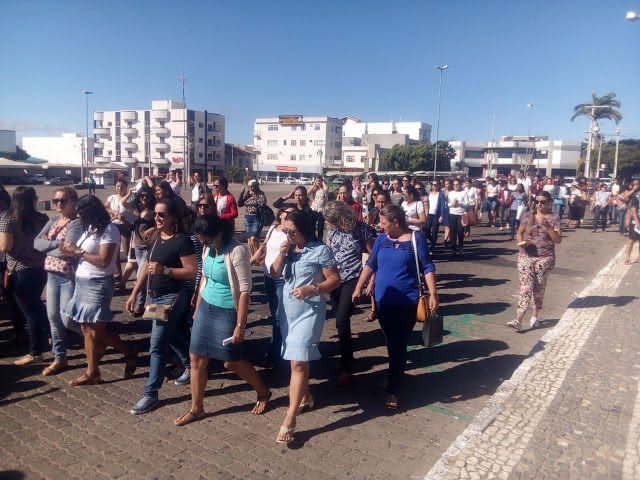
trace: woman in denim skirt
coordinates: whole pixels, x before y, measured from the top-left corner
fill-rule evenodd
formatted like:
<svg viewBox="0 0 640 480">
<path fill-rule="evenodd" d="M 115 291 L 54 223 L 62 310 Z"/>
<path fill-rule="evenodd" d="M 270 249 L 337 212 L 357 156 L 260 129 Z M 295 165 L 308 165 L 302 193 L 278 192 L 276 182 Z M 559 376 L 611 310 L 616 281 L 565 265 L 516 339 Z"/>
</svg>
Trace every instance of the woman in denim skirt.
<svg viewBox="0 0 640 480">
<path fill-rule="evenodd" d="M 140 276 L 126 303 L 126 310 L 133 314 L 135 308 L 137 294 L 147 288 L 147 300 L 149 304 L 171 305 L 167 321 L 158 319 L 152 320 L 152 328 L 150 340 L 150 361 L 149 376 L 145 384 L 143 395 L 130 411 L 134 415 L 146 413 L 155 408 L 159 402 L 158 392 L 164 380 L 167 357 L 167 349 L 170 345 L 184 366 L 183 374 L 176 380 L 177 385 L 189 383 L 190 373 L 190 365 L 188 353 L 188 340 L 185 330 L 179 327 L 190 310 L 190 297 L 187 287 L 188 281 L 195 278 L 197 270 L 194 247 L 188 235 L 184 233 L 183 210 L 175 198 L 166 198 L 158 201 L 154 208 L 154 219 L 156 227 L 159 232 L 150 250 L 149 257 L 145 267 L 145 274 Z"/>
<path fill-rule="evenodd" d="M 87 357 L 87 371 L 79 377 L 68 382 L 73 386 L 101 383 L 101 376 L 98 365 L 108 345 L 124 354 L 126 362 L 124 377 L 128 378 L 133 375 L 136 367 L 136 356 L 135 349 L 123 342 L 119 336 L 108 329 L 108 323 L 112 320 L 113 316 L 110 306 L 114 291 L 114 274 L 119 255 L 120 235 L 118 229 L 110 220 L 109 214 L 98 198 L 92 195 L 87 195 L 78 200 L 77 213 L 83 228 L 83 233 L 76 243 L 64 241 L 59 248 L 64 256 L 75 256 L 78 260 L 78 266 L 76 270 L 74 294 L 62 314 L 64 323 L 75 322 L 80 323 L 84 339 L 84 344 Z"/>
<path fill-rule="evenodd" d="M 258 415 L 264 413 L 271 395 L 269 388 L 264 384 L 252 364 L 244 358 L 244 339 L 251 288 L 251 271 L 247 247 L 234 240 L 231 225 L 214 214 L 208 214 L 197 218 L 194 225 L 194 231 L 205 246 L 203 252 L 203 273 L 200 285 L 190 345 L 190 356 L 193 373 L 191 382 L 192 402 L 190 410 L 173 421 L 176 426 L 182 426 L 205 417 L 203 399 L 207 382 L 209 357 L 223 361 L 225 368 L 232 371 L 253 387 L 257 394 L 257 401 L 251 413 Z"/>
</svg>

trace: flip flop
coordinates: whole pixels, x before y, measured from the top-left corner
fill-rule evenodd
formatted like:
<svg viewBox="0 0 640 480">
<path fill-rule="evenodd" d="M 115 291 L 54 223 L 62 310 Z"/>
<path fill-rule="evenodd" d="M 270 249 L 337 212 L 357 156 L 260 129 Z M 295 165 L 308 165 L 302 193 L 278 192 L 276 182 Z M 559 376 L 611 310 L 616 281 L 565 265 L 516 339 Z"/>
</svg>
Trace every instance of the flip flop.
<svg viewBox="0 0 640 480">
<path fill-rule="evenodd" d="M 268 407 L 269 401 L 273 393 L 269 390 L 266 396 L 258 396 L 256 404 L 252 410 L 251 413 L 255 415 L 260 415 L 265 413 Z M 262 406 L 262 409 L 259 408 Z"/>
<path fill-rule="evenodd" d="M 305 411 L 313 409 L 315 406 L 315 400 L 314 398 L 311 394 L 308 399 L 302 402 L 301 403 L 298 409 L 298 415 L 304 412 Z"/>
<path fill-rule="evenodd" d="M 287 444 L 293 441 L 295 432 L 295 425 L 290 427 L 282 425 L 279 430 L 278 435 L 275 442 L 282 444 Z"/>
<path fill-rule="evenodd" d="M 174 425 L 179 426 L 184 426 L 190 423 L 200 420 L 205 417 L 206 413 L 204 411 L 198 412 L 193 412 L 190 410 L 184 414 L 180 417 L 174 420 Z"/>
<path fill-rule="evenodd" d="M 96 385 L 102 382 L 100 374 L 92 377 L 85 373 L 81 376 L 75 379 L 69 380 L 69 385 L 73 386 L 92 385 Z"/>
<path fill-rule="evenodd" d="M 398 400 L 396 396 L 391 394 L 386 397 L 384 405 L 388 410 L 397 410 L 398 408 Z"/>
</svg>

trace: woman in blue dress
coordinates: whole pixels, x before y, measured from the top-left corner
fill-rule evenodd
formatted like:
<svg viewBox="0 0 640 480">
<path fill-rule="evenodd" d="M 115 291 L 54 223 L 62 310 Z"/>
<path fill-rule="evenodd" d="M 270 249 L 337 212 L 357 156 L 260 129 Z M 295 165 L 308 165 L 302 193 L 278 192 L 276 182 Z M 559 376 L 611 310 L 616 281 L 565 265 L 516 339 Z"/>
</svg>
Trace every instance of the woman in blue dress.
<svg viewBox="0 0 640 480">
<path fill-rule="evenodd" d="M 334 258 L 329 248 L 316 240 L 313 218 L 301 211 L 295 211 L 287 215 L 283 227 L 288 239 L 282 243 L 279 254 L 271 266 L 271 278 L 284 278 L 283 299 L 285 318 L 280 324 L 283 342 L 282 358 L 291 361 L 291 375 L 289 392 L 290 402 L 285 419 L 278 433 L 277 442 L 288 443 L 292 441 L 296 425 L 296 416 L 307 408 L 313 408 L 313 399 L 309 390 L 309 361 L 321 358 L 318 347 L 326 315 L 324 295 L 339 286 L 340 281 Z"/>
</svg>

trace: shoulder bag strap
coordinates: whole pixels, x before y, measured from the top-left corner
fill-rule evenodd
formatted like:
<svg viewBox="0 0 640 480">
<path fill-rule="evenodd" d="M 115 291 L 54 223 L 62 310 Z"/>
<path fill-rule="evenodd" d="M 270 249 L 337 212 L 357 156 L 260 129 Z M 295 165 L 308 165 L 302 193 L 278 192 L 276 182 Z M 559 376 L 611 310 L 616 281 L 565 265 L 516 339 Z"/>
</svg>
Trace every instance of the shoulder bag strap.
<svg viewBox="0 0 640 480">
<path fill-rule="evenodd" d="M 156 238 L 149 254 L 149 256 L 147 261 L 151 261 L 151 257 L 152 255 L 160 235 L 160 231 L 157 238 L 156 236 Z M 147 273 L 147 282 L 146 280 L 147 285 L 146 290 L 147 288 L 147 298 L 150 298 L 150 279 L 151 275 Z"/>
<path fill-rule="evenodd" d="M 412 231 L 411 238 L 412 248 L 413 250 L 416 267 L 417 285 L 419 290 L 419 294 L 424 293 L 423 284 L 421 277 L 419 265 L 419 261 L 417 247 L 416 235 L 415 231 Z"/>
</svg>

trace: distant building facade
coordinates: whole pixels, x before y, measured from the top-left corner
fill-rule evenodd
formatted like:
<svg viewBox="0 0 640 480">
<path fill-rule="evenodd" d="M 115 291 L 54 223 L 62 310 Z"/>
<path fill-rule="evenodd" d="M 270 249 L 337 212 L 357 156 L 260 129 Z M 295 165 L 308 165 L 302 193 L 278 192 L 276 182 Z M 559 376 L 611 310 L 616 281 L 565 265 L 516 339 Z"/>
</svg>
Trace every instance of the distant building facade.
<svg viewBox="0 0 640 480">
<path fill-rule="evenodd" d="M 451 163 L 452 170 L 466 170 L 472 178 L 490 174 L 506 174 L 523 169 L 539 171 L 543 175 L 574 175 L 579 162 L 582 149 L 582 143 L 559 140 L 550 140 L 546 137 L 510 136 L 503 136 L 499 141 L 484 143 L 460 141 L 453 141 L 449 142 L 456 154 Z"/>
<path fill-rule="evenodd" d="M 201 111 L 186 109 L 182 102 L 170 100 L 154 100 L 149 110 L 127 110 L 94 112 L 94 161 L 96 165 L 114 163 L 122 163 L 131 169 L 132 179 L 150 172 L 154 174 L 163 173 L 170 169 L 183 169 L 185 165 L 185 157 L 189 159 L 191 169 L 204 171 L 205 162 L 208 172 L 222 172 L 224 165 L 225 143 L 225 119 L 223 115 Z"/>
<path fill-rule="evenodd" d="M 74 133 L 64 133 L 60 136 L 44 137 L 22 137 L 21 142 L 22 148 L 30 155 L 42 159 L 47 160 L 47 166 L 80 167 L 83 159 L 86 155 L 87 149 L 86 145 L 87 139 L 82 135 Z M 87 165 L 91 164 L 93 160 L 93 139 L 89 138 L 88 153 L 89 156 Z"/>
<path fill-rule="evenodd" d="M 16 154 L 16 131 L 12 130 L 0 130 L 0 154 L 4 153 L 9 154 Z"/>
<path fill-rule="evenodd" d="M 225 168 L 232 165 L 241 168 L 244 175 L 251 174 L 255 160 L 256 155 L 253 146 L 249 146 L 232 144 L 227 143 L 225 146 Z"/>
<path fill-rule="evenodd" d="M 282 115 L 275 117 L 260 117 L 256 119 L 254 127 L 254 137 L 255 159 L 253 170 L 257 175 L 278 181 L 285 177 L 309 177 L 331 169 L 339 169 L 342 165 L 342 119 L 324 116 Z"/>
</svg>

